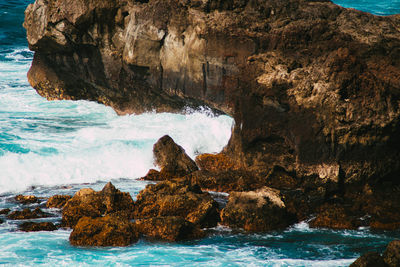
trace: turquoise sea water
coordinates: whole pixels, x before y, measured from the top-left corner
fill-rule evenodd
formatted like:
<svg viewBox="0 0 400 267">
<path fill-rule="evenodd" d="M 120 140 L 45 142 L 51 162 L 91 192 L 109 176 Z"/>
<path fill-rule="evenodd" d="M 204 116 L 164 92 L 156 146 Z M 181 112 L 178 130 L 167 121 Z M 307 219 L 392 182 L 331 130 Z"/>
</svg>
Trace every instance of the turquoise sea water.
<svg viewBox="0 0 400 267">
<path fill-rule="evenodd" d="M 15 193 L 34 194 L 43 198 L 55 194 L 72 194 L 82 187 L 91 187 L 98 190 L 110 179 L 121 190 L 130 192 L 134 197 L 147 183 L 134 179 L 146 173 L 153 166 L 151 149 L 154 142 L 164 134 L 170 134 L 193 157 L 199 153 L 220 151 L 229 139 L 232 120 L 226 116 L 215 117 L 205 109 L 183 115 L 149 113 L 138 116 L 118 116 L 109 108 L 86 101 L 59 101 L 49 102 L 39 96 L 27 83 L 26 76 L 33 55 L 27 48 L 24 31 L 22 27 L 23 13 L 30 0 L 0 0 L 0 209 L 9 207 L 13 209 L 23 208 L 10 201 Z M 17 266 L 84 266 L 88 265 L 105 266 L 144 266 L 153 265 L 176 266 L 347 266 L 361 254 L 372 249 L 382 251 L 388 242 L 400 236 L 400 232 L 373 232 L 366 228 L 353 231 L 310 230 L 306 222 L 294 225 L 289 230 L 260 235 L 237 232 L 227 228 L 218 227 L 209 231 L 209 237 L 201 240 L 174 244 L 149 242 L 141 239 L 138 244 L 123 248 L 79 248 L 70 246 L 68 242 L 69 231 L 61 230 L 53 232 L 25 233 L 17 231 L 18 221 L 8 221 L 0 225 L 0 265 Z M 381 15 L 400 13 L 400 0 L 386 1 L 353 1 L 337 0 L 336 3 Z M 60 219 L 54 210 L 46 210 L 54 213 L 55 217 L 42 220 L 56 221 Z"/>
</svg>

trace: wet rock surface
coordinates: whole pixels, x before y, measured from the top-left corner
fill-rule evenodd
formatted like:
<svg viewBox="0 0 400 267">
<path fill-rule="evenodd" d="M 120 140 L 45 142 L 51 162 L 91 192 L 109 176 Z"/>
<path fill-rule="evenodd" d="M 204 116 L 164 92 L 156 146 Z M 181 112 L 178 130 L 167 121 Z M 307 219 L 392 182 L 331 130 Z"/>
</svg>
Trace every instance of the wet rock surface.
<svg viewBox="0 0 400 267">
<path fill-rule="evenodd" d="M 7 215 L 11 210 L 7 208 L 5 209 L 0 210 L 0 215 Z"/>
<path fill-rule="evenodd" d="M 22 231 L 28 232 L 43 231 L 53 231 L 57 230 L 57 227 L 51 222 L 25 222 L 21 224 L 17 227 Z"/>
<path fill-rule="evenodd" d="M 258 232 L 263 232 L 286 228 L 287 227 L 296 221 L 295 216 L 287 211 L 285 204 L 279 191 L 268 187 L 264 187 L 256 191 L 242 192 L 234 192 L 230 194 L 228 202 L 226 206 L 221 213 L 221 223 L 229 226 L 242 228 L 247 231 Z"/>
<path fill-rule="evenodd" d="M 219 214 L 218 205 L 209 194 L 201 191 L 200 187 L 196 184 L 192 184 L 189 180 L 179 180 L 163 181 L 156 184 L 147 185 L 145 189 L 138 194 L 135 204 L 135 208 L 134 217 L 138 219 L 145 218 L 149 218 L 163 216 L 178 216 L 203 228 L 216 226 L 219 220 Z"/>
<path fill-rule="evenodd" d="M 20 210 L 14 211 L 8 214 L 7 217 L 8 219 L 17 220 L 31 219 L 42 218 L 51 217 L 52 215 L 48 213 L 44 212 L 39 208 L 35 208 L 34 210 L 27 208 L 21 211 Z"/>
<path fill-rule="evenodd" d="M 400 240 L 394 240 L 389 243 L 386 249 L 382 255 L 376 252 L 370 252 L 366 253 L 360 257 L 354 262 L 349 267 L 396 267 L 400 266 Z"/>
<path fill-rule="evenodd" d="M 135 221 L 135 224 L 139 232 L 145 236 L 150 239 L 157 240 L 161 240 L 173 242 L 185 240 L 196 239 L 205 237 L 205 233 L 196 225 L 184 219 L 183 217 L 166 216 L 164 217 L 155 217 L 147 219 L 143 219 Z"/>
<path fill-rule="evenodd" d="M 375 252 L 368 252 L 363 255 L 350 265 L 350 267 L 387 267 L 382 257 L 379 253 Z"/>
<path fill-rule="evenodd" d="M 71 196 L 67 195 L 54 195 L 47 200 L 46 205 L 47 208 L 53 208 L 62 209 L 68 200 L 72 198 Z"/>
<path fill-rule="evenodd" d="M 135 242 L 139 239 L 139 235 L 133 224 L 126 220 L 122 220 L 121 218 L 110 215 L 105 215 L 107 216 L 94 218 L 86 217 L 81 217 L 74 227 L 69 239 L 71 244 L 77 246 L 127 246 Z"/>
<path fill-rule="evenodd" d="M 17 195 L 15 198 L 16 201 L 21 203 L 22 204 L 28 204 L 39 203 L 39 199 L 35 196 L 31 195 Z"/>
<path fill-rule="evenodd" d="M 400 240 L 395 240 L 391 242 L 390 242 L 387 247 L 384 253 L 383 252 L 383 257 L 386 264 L 390 267 L 400 266 Z"/>
</svg>

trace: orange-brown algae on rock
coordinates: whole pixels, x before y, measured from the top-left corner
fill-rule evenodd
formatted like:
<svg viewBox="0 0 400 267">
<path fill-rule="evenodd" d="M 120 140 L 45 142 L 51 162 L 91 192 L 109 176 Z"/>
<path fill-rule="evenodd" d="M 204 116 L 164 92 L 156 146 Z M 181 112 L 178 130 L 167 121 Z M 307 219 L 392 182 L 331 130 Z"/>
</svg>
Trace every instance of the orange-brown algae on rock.
<svg viewBox="0 0 400 267">
<path fill-rule="evenodd" d="M 62 209 L 68 200 L 72 198 L 70 195 L 54 195 L 47 200 L 46 205 L 47 208 L 55 208 Z"/>
<path fill-rule="evenodd" d="M 147 185 L 145 189 L 138 194 L 135 204 L 135 210 L 134 215 L 135 219 L 149 218 L 163 216 L 179 216 L 190 222 L 198 225 L 202 228 L 207 227 L 212 227 L 216 226 L 219 220 L 219 216 L 218 203 L 211 197 L 209 193 L 203 192 L 197 184 L 193 184 L 187 180 L 180 179 L 180 180 L 163 181 L 156 184 Z"/>
<path fill-rule="evenodd" d="M 384 253 L 383 252 L 383 257 L 386 264 L 390 267 L 396 267 L 400 266 L 400 240 L 392 240 L 388 245 Z"/>
<path fill-rule="evenodd" d="M 38 203 L 39 201 L 39 200 L 36 196 L 30 195 L 20 195 L 22 194 L 15 196 L 15 200 L 21 203 L 22 204 L 29 204 Z"/>
<path fill-rule="evenodd" d="M 14 211 L 7 215 L 8 220 L 9 219 L 16 220 L 31 219 L 42 218 L 51 217 L 52 215 L 48 213 L 44 212 L 39 208 L 35 208 L 32 212 L 29 208 L 27 208 L 21 211 Z"/>
<path fill-rule="evenodd" d="M 53 231 L 57 230 L 57 227 L 51 222 L 25 222 L 21 224 L 17 227 L 22 231 L 28 232 L 43 231 Z"/>
<path fill-rule="evenodd" d="M 205 154 L 201 154 L 196 157 L 195 161 L 200 170 L 212 171 L 231 170 L 236 170 L 240 169 L 240 166 L 232 159 L 225 154 L 223 153 L 214 154 L 206 153 Z"/>
<path fill-rule="evenodd" d="M 165 216 L 163 217 L 155 217 L 147 219 L 136 220 L 135 222 L 136 226 L 140 233 L 150 239 L 157 240 L 161 240 L 173 242 L 184 240 L 188 240 L 197 239 L 205 237 L 205 233 L 197 226 L 181 217 L 175 216 Z"/>
<path fill-rule="evenodd" d="M 102 190 L 97 192 L 89 188 L 80 189 L 70 200 L 69 199 L 63 208 L 62 213 L 62 225 L 68 227 L 73 227 L 78 222 L 80 218 L 85 216 L 93 218 L 99 217 L 103 215 L 117 212 L 124 213 L 129 217 L 131 217 L 133 211 L 134 203 L 129 193 L 122 192 L 114 187 L 111 183 L 107 183 Z"/>
<path fill-rule="evenodd" d="M 295 216 L 287 211 L 283 200 L 279 190 L 266 187 L 264 187 L 256 191 L 242 192 L 232 192 L 229 197 L 227 205 L 221 212 L 221 224 L 233 227 L 242 228 L 247 231 L 256 232 L 265 232 L 279 229 L 283 229 L 296 222 Z"/>
<path fill-rule="evenodd" d="M 130 223 L 129 220 L 124 220 L 116 216 L 106 215 L 107 216 L 94 218 L 86 217 L 82 217 L 74 227 L 69 238 L 71 245 L 80 246 L 127 246 L 139 240 L 139 234 L 133 223 Z"/>
</svg>

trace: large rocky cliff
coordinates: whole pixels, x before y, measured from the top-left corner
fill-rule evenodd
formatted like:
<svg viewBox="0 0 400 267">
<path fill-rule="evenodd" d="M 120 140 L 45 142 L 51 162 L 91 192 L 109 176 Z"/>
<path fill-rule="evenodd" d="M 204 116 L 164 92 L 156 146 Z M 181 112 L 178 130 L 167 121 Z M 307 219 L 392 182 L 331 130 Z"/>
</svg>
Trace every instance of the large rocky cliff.
<svg viewBox="0 0 400 267">
<path fill-rule="evenodd" d="M 196 106 L 205 104 L 232 116 L 236 120 L 231 139 L 224 151 L 241 167 L 263 174 L 276 165 L 300 176 L 316 175 L 325 180 L 332 180 L 340 185 L 366 183 L 399 182 L 400 164 L 400 15 L 381 17 L 337 6 L 329 1 L 283 0 L 63 0 L 37 0 L 26 9 L 25 25 L 30 48 L 36 53 L 28 75 L 29 81 L 39 94 L 49 99 L 88 99 L 109 105 L 121 114 L 151 111 L 179 111 L 186 105 Z"/>
</svg>

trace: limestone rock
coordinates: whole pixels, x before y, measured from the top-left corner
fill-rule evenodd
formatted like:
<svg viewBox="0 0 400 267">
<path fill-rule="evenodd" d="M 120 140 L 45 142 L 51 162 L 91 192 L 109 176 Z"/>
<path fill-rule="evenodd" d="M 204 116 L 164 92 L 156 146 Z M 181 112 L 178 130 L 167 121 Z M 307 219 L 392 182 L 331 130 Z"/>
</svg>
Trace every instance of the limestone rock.
<svg viewBox="0 0 400 267">
<path fill-rule="evenodd" d="M 139 235 L 133 224 L 126 220 L 121 220 L 120 218 L 109 215 L 105 215 L 107 216 L 94 218 L 86 217 L 82 217 L 75 226 L 69 238 L 71 244 L 77 246 L 127 246 L 137 241 L 139 237 Z"/>
<path fill-rule="evenodd" d="M 50 197 L 46 203 L 46 207 L 49 208 L 55 208 L 62 209 L 68 200 L 71 199 L 71 196 L 67 195 L 55 195 L 51 197 Z"/>
<path fill-rule="evenodd" d="M 204 232 L 197 226 L 192 223 L 187 221 L 181 217 L 168 216 L 164 217 L 157 217 L 146 219 L 137 220 L 135 223 L 139 232 L 147 237 L 151 239 L 158 240 L 163 240 L 173 242 L 184 240 L 195 239 L 201 238 L 205 236 Z"/>
<path fill-rule="evenodd" d="M 360 257 L 354 262 L 349 266 L 351 267 L 387 267 L 382 257 L 379 253 L 375 252 L 370 252 L 366 253 Z"/>
<path fill-rule="evenodd" d="M 27 204 L 38 203 L 39 201 L 39 200 L 36 196 L 30 195 L 17 195 L 14 199 L 22 204 Z"/>
<path fill-rule="evenodd" d="M 180 177 L 190 173 L 194 171 L 198 170 L 198 168 L 194 161 L 186 154 L 184 149 L 180 146 L 176 144 L 172 138 L 167 135 L 165 135 L 156 142 L 153 147 L 153 151 L 155 162 L 161 169 L 161 173 L 169 174 L 173 177 Z"/>
<path fill-rule="evenodd" d="M 14 211 L 8 214 L 7 217 L 8 218 L 14 220 L 32 219 L 39 218 L 51 217 L 52 215 L 48 213 L 44 212 L 39 208 L 35 208 L 34 210 L 29 210 L 31 209 L 27 208 L 21 211 Z"/>
<path fill-rule="evenodd" d="M 34 222 L 25 222 L 19 225 L 19 229 L 22 231 L 28 232 L 41 231 L 53 231 L 57 230 L 57 228 L 53 223 L 49 222 L 42 222 L 38 223 Z"/>
<path fill-rule="evenodd" d="M 75 194 L 64 206 L 62 212 L 62 225 L 64 226 L 73 227 L 81 217 L 87 216 L 92 218 L 99 217 L 105 214 L 109 214 L 117 212 L 122 212 L 126 213 L 127 217 L 130 217 L 133 210 L 133 201 L 129 193 L 122 192 L 117 189 L 109 182 L 101 191 L 97 192 L 89 188 L 82 189 Z"/>
<path fill-rule="evenodd" d="M 396 267 L 400 266 L 400 240 L 395 240 L 391 242 L 390 242 L 387 247 L 384 253 L 383 252 L 383 257 L 385 262 L 388 266 L 389 267 Z"/>
<path fill-rule="evenodd" d="M 196 224 L 202 228 L 207 227 L 215 227 L 219 219 L 218 205 L 208 193 L 202 192 L 199 186 L 186 180 L 174 180 L 172 181 L 163 181 L 157 184 L 146 185 L 148 186 L 138 194 L 135 204 L 135 213 L 134 217 L 138 219 L 145 218 L 149 218 L 163 216 L 179 216 L 192 223 Z"/>
<path fill-rule="evenodd" d="M 228 202 L 226 206 L 221 213 L 221 223 L 229 226 L 242 228 L 247 231 L 262 232 L 285 228 L 295 222 L 295 217 L 286 210 L 285 204 L 278 190 L 266 187 L 263 188 L 256 191 L 244 192 L 234 192 L 230 194 Z"/>
</svg>

